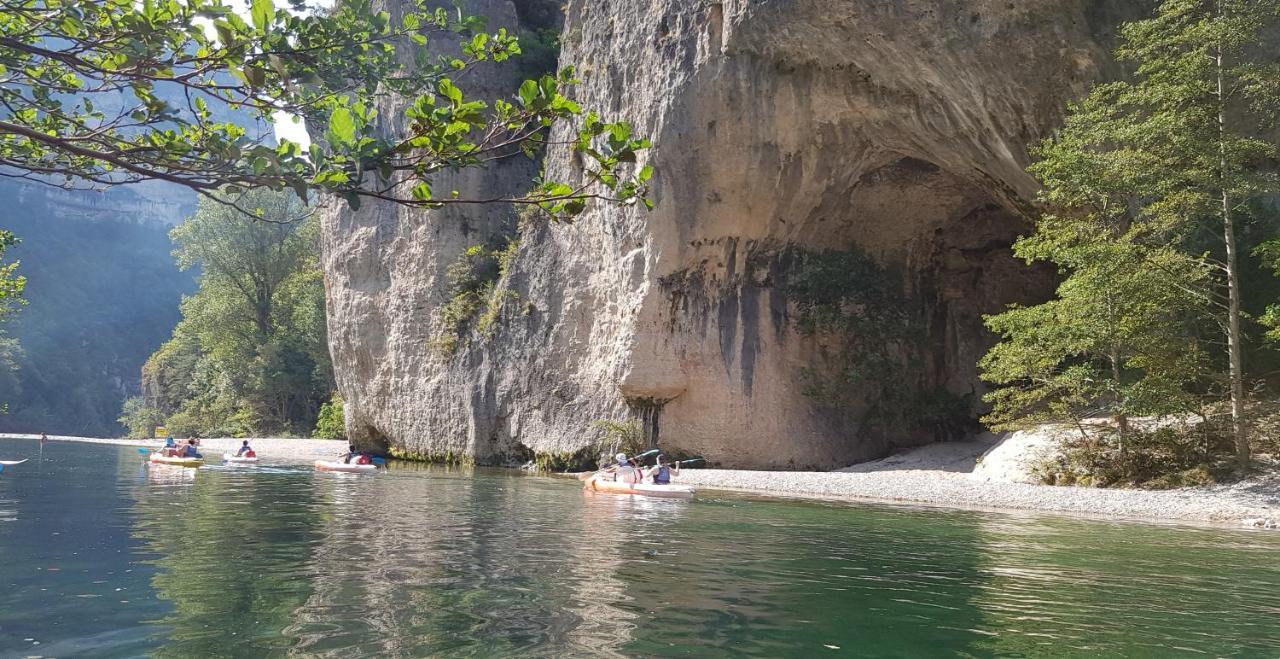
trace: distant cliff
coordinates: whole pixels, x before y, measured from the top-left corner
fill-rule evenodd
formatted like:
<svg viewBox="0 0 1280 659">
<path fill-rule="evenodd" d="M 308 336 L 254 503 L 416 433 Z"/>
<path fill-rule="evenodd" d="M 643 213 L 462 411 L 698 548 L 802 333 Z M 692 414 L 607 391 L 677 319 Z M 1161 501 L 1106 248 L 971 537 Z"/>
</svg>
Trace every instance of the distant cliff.
<svg viewBox="0 0 1280 659">
<path fill-rule="evenodd" d="M 982 391 L 974 363 L 992 342 L 980 319 L 1012 302 L 1032 302 L 1052 291 L 1053 275 L 1014 260 L 1008 245 L 1027 225 L 1024 215 L 1036 186 L 1025 171 L 1028 147 L 1055 128 L 1066 103 L 1106 73 L 1112 29 L 1143 4 L 1112 0 L 905 0 L 897 2 L 811 0 L 570 0 L 560 63 L 577 65 L 585 83 L 578 93 L 582 105 L 629 119 L 655 142 L 648 159 L 657 169 L 654 211 L 598 205 L 572 225 L 523 224 L 514 253 L 488 282 L 495 293 L 476 318 L 460 324 L 447 318 L 458 281 L 448 271 L 471 245 L 496 254 L 516 229 L 504 208 L 428 214 L 373 204 L 356 213 L 334 209 L 325 221 L 325 260 L 333 356 L 351 435 L 368 444 L 494 462 L 577 451 L 593 440 L 592 419 L 631 416 L 643 422 L 650 441 L 727 465 L 751 467 L 832 467 L 883 455 L 897 447 L 957 437 L 973 430 Z M 518 165 L 465 176 L 464 186 L 511 188 L 527 180 L 528 168 Z M 552 150 L 546 162 L 551 178 L 572 179 L 579 173 L 568 153 Z M 497 25 L 513 23 L 512 4 L 495 0 L 471 5 Z"/>
<path fill-rule="evenodd" d="M 165 340 L 178 320 L 180 296 L 195 290 L 191 274 L 177 271 L 167 230 L 195 210 L 195 193 L 175 186 L 155 183 L 118 188 L 103 192 L 66 190 L 36 183 L 0 181 L 0 207 L 5 209 L 0 226 L 14 232 L 23 241 L 11 254 L 22 263 L 20 270 L 28 279 L 26 298 L 30 302 L 15 315 L 4 331 L 18 339 L 21 349 L 17 371 L 0 373 L 0 401 L 9 405 L 8 413 L 0 416 L 0 432 L 40 432 L 114 436 L 122 430 L 116 422 L 124 397 L 139 392 L 141 367 L 147 356 Z"/>
</svg>

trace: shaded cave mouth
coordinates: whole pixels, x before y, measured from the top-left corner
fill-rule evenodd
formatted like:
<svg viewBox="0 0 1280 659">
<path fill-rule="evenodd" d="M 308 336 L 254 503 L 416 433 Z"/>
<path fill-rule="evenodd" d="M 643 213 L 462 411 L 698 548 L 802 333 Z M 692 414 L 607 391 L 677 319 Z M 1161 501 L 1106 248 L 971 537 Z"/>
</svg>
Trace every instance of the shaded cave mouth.
<svg viewBox="0 0 1280 659">
<path fill-rule="evenodd" d="M 828 434 L 856 440 L 860 455 L 875 457 L 901 447 L 968 437 L 977 432 L 987 390 L 979 376 L 978 361 L 997 340 L 982 319 L 1015 304 L 1035 304 L 1050 298 L 1059 280 L 1052 267 L 1030 266 L 1013 255 L 1012 243 L 1033 228 L 1016 201 L 1005 201 L 1008 191 L 977 176 L 965 178 L 925 160 L 902 156 L 830 190 L 798 212 L 777 217 L 770 238 L 754 240 L 730 236 L 691 241 L 690 266 L 658 279 L 669 305 L 670 331 L 702 335 L 709 321 L 718 333 L 719 354 L 734 390 L 750 399 L 764 330 L 771 327 L 779 344 L 786 343 L 780 358 Z"/>
<path fill-rule="evenodd" d="M 997 340 L 982 319 L 1015 304 L 1035 304 L 1051 297 L 1058 280 L 1053 268 L 1027 264 L 1013 255 L 1012 243 L 1032 229 L 1026 215 L 1005 199 L 1008 191 L 952 173 L 927 160 L 905 156 L 864 174 L 846 189 L 833 191 L 797 226 L 796 235 L 775 261 L 776 284 L 784 290 L 791 327 L 812 347 L 812 360 L 798 375 L 804 393 L 837 423 L 848 424 L 853 411 L 861 434 L 878 436 L 891 447 L 965 438 L 980 430 L 978 418 L 986 409 L 982 398 L 987 390 L 979 376 L 978 361 Z"/>
</svg>

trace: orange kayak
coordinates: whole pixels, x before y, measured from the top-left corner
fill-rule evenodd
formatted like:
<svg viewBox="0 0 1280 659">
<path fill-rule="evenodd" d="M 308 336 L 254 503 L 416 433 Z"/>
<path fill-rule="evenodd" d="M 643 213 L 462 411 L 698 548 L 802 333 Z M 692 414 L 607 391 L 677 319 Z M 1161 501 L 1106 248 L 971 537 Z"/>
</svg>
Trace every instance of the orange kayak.
<svg viewBox="0 0 1280 659">
<path fill-rule="evenodd" d="M 664 485 L 658 485 L 647 483 L 636 483 L 616 482 L 610 479 L 599 475 L 594 475 L 585 482 L 585 488 L 595 491 L 612 493 L 616 494 L 685 499 L 692 498 L 697 490 L 692 486 L 672 484 Z"/>
</svg>

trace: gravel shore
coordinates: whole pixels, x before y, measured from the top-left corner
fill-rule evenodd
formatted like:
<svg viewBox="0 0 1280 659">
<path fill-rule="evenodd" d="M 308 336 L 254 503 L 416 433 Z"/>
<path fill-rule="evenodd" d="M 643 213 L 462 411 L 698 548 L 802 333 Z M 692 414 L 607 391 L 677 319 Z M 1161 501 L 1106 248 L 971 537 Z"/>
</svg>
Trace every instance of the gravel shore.
<svg viewBox="0 0 1280 659">
<path fill-rule="evenodd" d="M 932 470 L 890 470 L 853 473 L 835 472 L 774 472 L 706 469 L 682 471 L 678 482 L 708 488 L 781 495 L 910 503 L 978 509 L 1029 510 L 1121 518 L 1242 524 L 1245 520 L 1280 520 L 1280 480 L 1274 478 L 1229 486 L 1155 491 L 1065 487 L 981 481 L 970 478 L 967 473 Z"/>
<path fill-rule="evenodd" d="M 832 472 L 782 472 L 722 470 L 686 470 L 680 477 L 680 482 L 710 488 L 783 495 L 896 502 L 977 509 L 1030 510 L 1100 517 L 1260 526 L 1280 522 L 1280 472 L 1230 485 L 1159 490 L 1112 489 L 1037 485 L 1027 468 L 1031 458 L 1046 445 L 1044 437 L 1032 432 L 998 436 L 987 433 L 970 441 L 933 444 Z"/>
</svg>

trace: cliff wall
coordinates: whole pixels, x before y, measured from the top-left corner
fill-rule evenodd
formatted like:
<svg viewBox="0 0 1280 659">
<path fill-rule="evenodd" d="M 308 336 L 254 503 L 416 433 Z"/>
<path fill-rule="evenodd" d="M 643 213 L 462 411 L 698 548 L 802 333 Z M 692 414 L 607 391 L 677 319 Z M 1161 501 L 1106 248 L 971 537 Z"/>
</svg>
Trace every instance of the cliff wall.
<svg viewBox="0 0 1280 659">
<path fill-rule="evenodd" d="M 582 449 L 595 437 L 592 419 L 631 416 L 643 421 L 650 441 L 728 466 L 824 468 L 880 456 L 896 448 L 970 433 L 983 392 L 974 363 L 991 343 L 980 315 L 1049 294 L 1054 276 L 1014 260 L 1008 246 L 1027 226 L 1024 215 L 1036 185 L 1025 172 L 1028 147 L 1053 130 L 1066 103 L 1106 72 L 1112 28 L 1138 8 L 1118 0 L 903 0 L 898 2 L 809 0 L 571 0 L 567 6 L 561 63 L 577 66 L 585 82 L 576 94 L 584 106 L 629 119 L 654 141 L 656 211 L 596 205 L 571 226 L 526 221 L 517 229 L 507 209 L 420 213 L 382 205 L 330 212 L 324 225 L 332 349 L 352 435 L 365 444 L 433 454 L 467 454 L 487 463 Z M 517 230 L 519 243 L 491 298 L 494 321 L 453 327 L 441 319 L 452 287 L 447 271 L 469 245 L 499 245 Z M 534 167 L 520 163 L 460 177 L 462 187 L 518 189 Z M 567 153 L 552 151 L 545 160 L 550 177 L 573 180 L 581 167 Z M 508 1 L 493 0 L 472 5 L 497 24 L 511 24 L 515 10 Z M 500 71 L 485 83 L 492 94 L 511 86 Z"/>
</svg>

